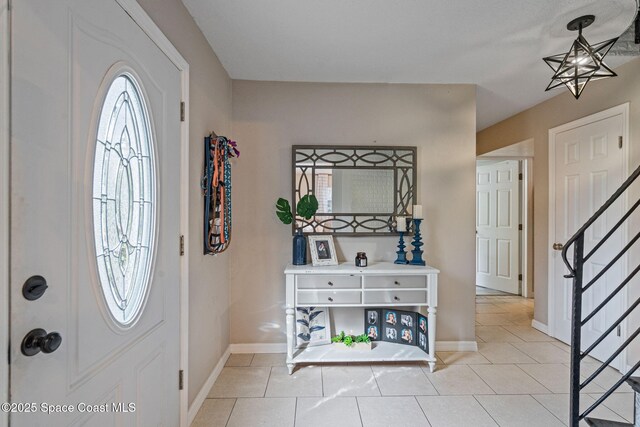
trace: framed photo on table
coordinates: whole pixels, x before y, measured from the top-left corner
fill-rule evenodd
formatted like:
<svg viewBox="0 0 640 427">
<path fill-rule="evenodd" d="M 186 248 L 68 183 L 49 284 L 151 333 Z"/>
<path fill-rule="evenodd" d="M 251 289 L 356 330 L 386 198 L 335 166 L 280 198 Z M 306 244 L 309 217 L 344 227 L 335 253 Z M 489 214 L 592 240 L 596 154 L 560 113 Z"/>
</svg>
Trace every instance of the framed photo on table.
<svg viewBox="0 0 640 427">
<path fill-rule="evenodd" d="M 321 266 L 338 265 L 333 236 L 327 235 L 318 235 L 316 236 L 309 236 L 309 243 L 312 261 L 313 266 Z"/>
</svg>

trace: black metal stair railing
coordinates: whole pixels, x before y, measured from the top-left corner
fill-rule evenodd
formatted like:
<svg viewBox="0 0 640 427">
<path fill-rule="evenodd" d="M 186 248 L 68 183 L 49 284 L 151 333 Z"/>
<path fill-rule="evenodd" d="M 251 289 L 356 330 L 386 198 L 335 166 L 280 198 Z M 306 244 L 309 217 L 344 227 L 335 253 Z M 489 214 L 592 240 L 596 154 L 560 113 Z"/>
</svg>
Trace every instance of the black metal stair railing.
<svg viewBox="0 0 640 427">
<path fill-rule="evenodd" d="M 623 314 L 598 337 L 585 351 L 581 351 L 581 338 L 582 328 L 622 290 L 640 270 L 640 264 L 592 311 L 583 318 L 582 313 L 582 299 L 584 292 L 592 286 L 627 252 L 640 237 L 639 231 L 608 264 L 585 285 L 583 285 L 583 270 L 584 264 L 622 225 L 636 209 L 640 204 L 640 199 L 636 202 L 590 251 L 585 256 L 584 249 L 585 233 L 595 222 L 631 185 L 640 175 L 640 167 L 638 167 L 605 203 L 566 243 L 562 251 L 562 259 L 571 273 L 563 277 L 572 279 L 572 312 L 570 390 L 570 427 L 578 427 L 580 421 L 584 419 L 605 400 L 640 367 L 640 360 L 585 411 L 580 412 L 580 392 L 600 374 L 640 333 L 640 328 L 636 329 L 589 377 L 581 382 L 580 365 L 584 358 L 624 321 L 627 316 L 640 304 L 640 297 L 625 310 Z M 568 250 L 573 246 L 573 266 L 567 258 Z"/>
</svg>

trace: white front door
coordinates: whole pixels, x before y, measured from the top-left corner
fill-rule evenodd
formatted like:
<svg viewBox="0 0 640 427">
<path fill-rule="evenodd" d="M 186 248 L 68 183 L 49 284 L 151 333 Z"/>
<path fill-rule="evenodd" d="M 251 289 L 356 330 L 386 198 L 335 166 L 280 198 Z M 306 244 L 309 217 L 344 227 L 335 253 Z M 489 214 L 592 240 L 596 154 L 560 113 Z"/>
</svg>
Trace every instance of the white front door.
<svg viewBox="0 0 640 427">
<path fill-rule="evenodd" d="M 622 113 L 608 118 L 565 130 L 555 136 L 555 180 L 555 226 L 553 242 L 563 244 L 595 213 L 623 182 L 623 152 L 618 140 L 623 134 L 623 120 Z M 553 279 L 551 285 L 555 303 L 554 311 L 555 325 L 554 336 L 568 344 L 571 339 L 572 280 L 562 277 L 569 272 L 562 261 L 560 250 L 553 251 Z M 623 262 L 618 262 L 583 295 L 582 318 L 586 317 L 623 279 Z M 582 329 L 582 351 L 594 342 L 622 313 L 622 295 L 620 293 Z M 604 268 L 623 247 L 623 232 L 619 230 L 584 264 L 583 286 Z M 622 216 L 622 202 L 620 198 L 585 234 L 584 251 L 586 256 Z M 606 360 L 623 341 L 615 330 L 603 343 L 596 347 L 591 355 L 600 360 Z M 573 251 L 569 250 L 569 260 L 573 263 Z"/>
<path fill-rule="evenodd" d="M 11 337 L 11 402 L 36 404 L 10 415 L 11 426 L 179 426 L 179 317 L 180 285 L 178 240 L 179 232 L 180 112 L 180 72 L 115 0 L 14 0 L 12 12 L 12 54 Z M 32 276 L 41 276 L 49 287 L 39 299 L 29 301 L 23 295 L 23 284 Z M 35 338 L 24 342 L 23 338 L 36 329 Z"/>
<path fill-rule="evenodd" d="M 477 166 L 476 244 L 477 262 L 476 285 L 514 294 L 520 294 L 519 267 L 519 168 L 518 160 L 508 160 L 495 163 Z"/>
</svg>

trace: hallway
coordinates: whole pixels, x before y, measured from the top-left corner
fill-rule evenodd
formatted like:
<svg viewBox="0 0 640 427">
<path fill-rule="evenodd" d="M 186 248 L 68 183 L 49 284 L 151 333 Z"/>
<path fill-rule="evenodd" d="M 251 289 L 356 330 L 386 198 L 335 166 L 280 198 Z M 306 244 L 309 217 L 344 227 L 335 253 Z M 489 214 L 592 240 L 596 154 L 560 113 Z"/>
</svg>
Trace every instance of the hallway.
<svg viewBox="0 0 640 427">
<path fill-rule="evenodd" d="M 546 427 L 566 425 L 568 416 L 569 354 L 568 346 L 532 328 L 533 301 L 511 296 L 478 296 L 476 300 L 476 329 L 479 352 L 438 352 L 438 370 L 431 375 L 426 364 L 407 363 L 304 366 L 287 376 L 284 354 L 232 354 L 209 394 L 193 425 L 198 427 L 229 426 L 343 426 L 347 427 L 416 426 L 452 427 L 465 426 L 519 426 Z M 625 385 L 594 412 L 595 417 L 620 421 L 633 421 L 633 392 Z M 592 403 L 620 374 L 609 368 L 591 387 L 581 401 L 585 405 Z M 585 365 L 585 376 L 598 366 L 592 361 Z"/>
</svg>

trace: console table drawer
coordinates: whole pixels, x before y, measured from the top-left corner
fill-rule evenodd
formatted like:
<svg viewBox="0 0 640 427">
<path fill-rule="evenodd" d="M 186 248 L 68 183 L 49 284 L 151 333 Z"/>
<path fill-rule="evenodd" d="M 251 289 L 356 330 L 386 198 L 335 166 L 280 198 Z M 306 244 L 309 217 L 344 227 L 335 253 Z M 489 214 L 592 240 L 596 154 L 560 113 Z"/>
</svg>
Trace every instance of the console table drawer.
<svg viewBox="0 0 640 427">
<path fill-rule="evenodd" d="M 330 289 L 353 288 L 359 289 L 361 285 L 361 276 L 339 275 L 299 275 L 297 278 L 297 285 L 298 289 Z"/>
<path fill-rule="evenodd" d="M 427 300 L 427 293 L 424 291 L 409 291 L 405 290 L 391 291 L 370 291 L 364 291 L 364 304 L 425 304 Z"/>
<path fill-rule="evenodd" d="M 367 288 L 426 288 L 426 276 L 366 276 L 364 279 L 364 287 Z"/>
<path fill-rule="evenodd" d="M 344 304 L 361 304 L 361 291 L 314 291 L 311 290 L 307 291 L 297 291 L 297 305 L 321 305 Z"/>
</svg>

